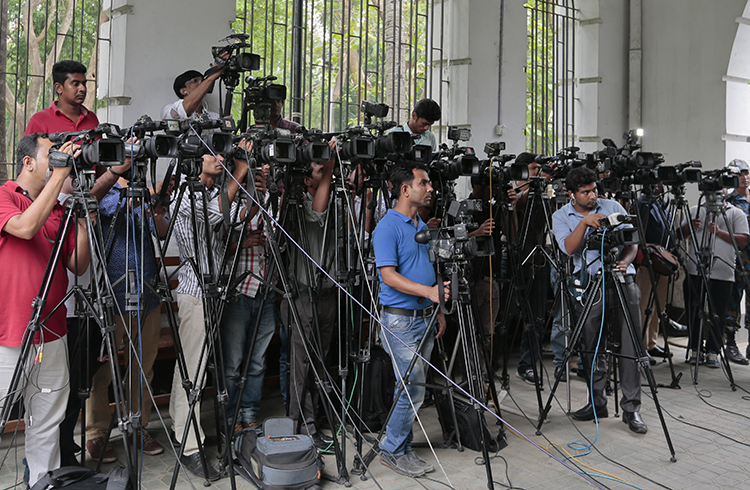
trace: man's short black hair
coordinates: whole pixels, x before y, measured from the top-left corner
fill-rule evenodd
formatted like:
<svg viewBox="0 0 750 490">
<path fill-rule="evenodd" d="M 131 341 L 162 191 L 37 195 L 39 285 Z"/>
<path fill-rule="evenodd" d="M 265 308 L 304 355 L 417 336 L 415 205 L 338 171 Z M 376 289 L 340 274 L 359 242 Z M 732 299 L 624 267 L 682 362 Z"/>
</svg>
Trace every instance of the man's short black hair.
<svg viewBox="0 0 750 490">
<path fill-rule="evenodd" d="M 389 179 L 392 185 L 392 196 L 396 199 L 400 198 L 400 191 L 403 184 L 411 185 L 414 179 L 414 170 L 424 170 L 425 172 L 429 172 L 427 166 L 421 163 L 407 161 L 393 166 L 390 173 Z"/>
<path fill-rule="evenodd" d="M 597 173 L 586 167 L 578 167 L 570 170 L 566 178 L 565 185 L 567 190 L 573 193 L 577 192 L 579 188 L 597 182 L 598 178 Z"/>
<path fill-rule="evenodd" d="M 203 77 L 203 74 L 195 70 L 189 70 L 177 76 L 174 82 L 173 87 L 174 91 L 178 98 L 183 99 L 184 97 L 180 91 L 183 88 L 185 88 L 187 82 L 197 77 Z"/>
<path fill-rule="evenodd" d="M 441 116 L 441 108 L 435 101 L 431 99 L 426 98 L 419 100 L 415 106 L 414 111 L 418 118 L 423 118 L 434 123 L 436 121 L 440 120 Z"/>
<path fill-rule="evenodd" d="M 525 152 L 521 152 L 516 158 L 515 163 L 524 164 L 528 165 L 528 164 L 533 162 L 537 155 L 533 153 Z"/>
<path fill-rule="evenodd" d="M 70 73 L 71 74 L 82 74 L 85 76 L 87 71 L 86 66 L 79 62 L 74 60 L 61 60 L 53 65 L 52 70 L 53 84 L 59 83 L 63 86 Z"/>
<path fill-rule="evenodd" d="M 16 176 L 20 175 L 23 169 L 23 161 L 26 156 L 33 158 L 37 157 L 39 146 L 39 139 L 48 138 L 48 133 L 38 132 L 23 136 L 18 144 L 16 151 L 17 164 L 16 169 Z"/>
</svg>

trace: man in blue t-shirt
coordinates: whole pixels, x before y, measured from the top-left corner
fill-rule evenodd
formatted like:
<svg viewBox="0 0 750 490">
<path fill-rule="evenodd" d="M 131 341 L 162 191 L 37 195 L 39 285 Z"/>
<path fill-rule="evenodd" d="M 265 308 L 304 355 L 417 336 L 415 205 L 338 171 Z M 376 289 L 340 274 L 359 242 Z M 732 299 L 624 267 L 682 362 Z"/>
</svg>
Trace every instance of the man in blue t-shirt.
<svg viewBox="0 0 750 490">
<path fill-rule="evenodd" d="M 600 333 L 605 302 L 609 326 L 620 333 L 620 353 L 622 357 L 618 360 L 622 398 L 620 405 L 623 410 L 623 422 L 627 423 L 631 431 L 638 433 L 647 433 L 647 427 L 639 413 L 641 404 L 640 373 L 636 358 L 635 347 L 621 308 L 613 292 L 613 288 L 606 287 L 607 295 L 602 299 L 602 291 L 595 291 L 596 298 L 584 323 L 582 337 L 584 348 L 583 360 L 585 372 L 589 378 L 589 401 L 585 407 L 571 414 L 573 419 L 582 421 L 608 417 L 607 400 L 605 389 L 607 370 L 605 351 L 606 336 Z M 597 173 L 585 167 L 572 169 L 567 176 L 565 185 L 571 201 L 553 214 L 553 231 L 560 248 L 564 253 L 573 257 L 575 273 L 593 278 L 602 266 L 599 249 L 585 246 L 587 236 L 595 230 L 601 228 L 600 219 L 615 213 L 628 214 L 617 201 L 598 198 L 596 186 Z M 637 245 L 627 245 L 620 250 L 615 267 L 623 274 L 622 288 L 634 326 L 640 325 L 640 312 L 639 307 L 640 291 L 634 280 L 635 270 L 632 262 L 637 252 Z M 598 350 L 595 360 L 593 354 L 595 350 Z M 632 225 L 620 225 L 627 228 Z"/>
<path fill-rule="evenodd" d="M 387 426 L 384 439 L 380 444 L 382 463 L 400 474 L 415 477 L 434 471 L 434 467 L 418 457 L 410 447 L 413 438 L 412 425 L 425 396 L 426 365 L 424 359 L 429 359 L 435 339 L 445 332 L 445 319 L 442 311 L 437 313 L 438 332 L 434 336 L 427 329 L 432 327 L 430 321 L 434 311 L 433 303 L 439 303 L 439 293 L 434 267 L 428 256 L 429 245 L 415 242 L 416 232 L 428 228 L 416 211 L 429 202 L 432 190 L 426 167 L 416 163 L 405 163 L 394 167 L 390 176 L 394 197 L 398 199 L 397 203 L 379 222 L 373 233 L 373 246 L 381 284 L 379 296 L 382 307 L 381 323 L 384 346 L 391 357 L 397 379 L 401 381 L 418 348 L 422 359 L 418 360 L 409 376 L 407 388 L 401 392 Z M 449 298 L 449 282 L 444 282 L 444 300 Z M 419 347 L 423 336 L 426 341 Z"/>
</svg>

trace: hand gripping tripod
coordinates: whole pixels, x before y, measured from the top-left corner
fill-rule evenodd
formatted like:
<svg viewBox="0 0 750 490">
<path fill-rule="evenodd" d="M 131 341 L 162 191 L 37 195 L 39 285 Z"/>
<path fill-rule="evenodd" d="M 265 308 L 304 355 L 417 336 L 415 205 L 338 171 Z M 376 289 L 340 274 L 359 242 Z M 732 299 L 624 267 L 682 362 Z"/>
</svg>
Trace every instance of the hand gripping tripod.
<svg viewBox="0 0 750 490">
<path fill-rule="evenodd" d="M 631 392 L 628 397 L 633 397 L 640 388 L 640 382 L 637 370 L 639 365 L 646 377 L 657 411 L 671 456 L 671 461 L 676 462 L 674 449 L 657 396 L 656 385 L 641 338 L 639 326 L 635 322 L 630 304 L 634 301 L 636 313 L 638 305 L 632 291 L 637 288 L 630 275 L 630 281 L 617 267 L 617 249 L 611 246 L 605 251 L 607 245 L 602 245 L 603 272 L 599 270 L 582 296 L 586 299 L 567 348 L 563 365 L 567 364 L 572 354 L 572 346 L 576 346 L 582 339 L 585 344 L 584 361 L 585 368 L 590 370 L 593 362 L 597 367 L 589 383 L 590 397 L 595 398 L 597 384 L 603 394 L 606 375 L 605 361 L 601 353 L 594 359 L 594 349 L 596 345 L 596 333 L 590 331 L 583 337 L 584 329 L 591 314 L 603 319 L 604 311 L 621 311 L 624 324 L 620 324 L 622 335 L 629 335 L 628 339 L 622 338 L 620 342 L 623 352 L 614 355 L 620 358 L 620 369 L 624 375 L 628 369 L 635 369 L 636 378 L 628 383 Z M 548 413 L 563 373 L 560 373 L 556 379 L 537 426 L 537 432 L 541 433 L 541 428 Z M 611 291 L 615 291 L 617 304 L 614 310 L 605 302 Z M 607 230 L 600 239 L 604 243 Z M 609 322 L 616 327 L 618 322 Z M 584 260 L 582 267 L 588 267 Z M 628 373 L 631 378 L 633 373 Z"/>
</svg>

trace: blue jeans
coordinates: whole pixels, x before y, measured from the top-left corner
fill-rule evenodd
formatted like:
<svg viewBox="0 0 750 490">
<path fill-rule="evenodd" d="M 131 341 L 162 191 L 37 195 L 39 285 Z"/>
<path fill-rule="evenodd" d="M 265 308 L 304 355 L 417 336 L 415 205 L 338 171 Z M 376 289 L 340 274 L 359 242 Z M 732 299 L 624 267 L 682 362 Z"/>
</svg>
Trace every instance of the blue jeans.
<svg viewBox="0 0 750 490">
<path fill-rule="evenodd" d="M 261 294 L 254 298 L 240 294 L 238 300 L 227 303 L 222 322 L 222 342 L 224 366 L 227 390 L 229 399 L 227 409 L 229 417 L 233 414 L 239 397 L 238 384 L 242 369 L 242 365 L 252 340 L 253 330 L 257 316 L 261 316 L 255 343 L 251 357 L 247 380 L 241 398 L 239 415 L 237 422 L 256 422 L 255 418 L 260 406 L 264 376 L 266 368 L 266 353 L 275 329 L 274 301 L 271 297 L 264 302 Z"/>
<path fill-rule="evenodd" d="M 411 450 L 411 444 L 413 437 L 412 428 L 415 418 L 415 414 L 419 409 L 425 397 L 426 363 L 419 358 L 410 374 L 407 387 L 408 395 L 402 390 L 387 426 L 384 440 L 380 444 L 381 449 L 395 456 L 400 456 Z M 405 374 L 417 348 L 428 327 L 429 318 L 403 316 L 383 312 L 381 318 L 382 324 L 391 331 L 381 330 L 385 350 L 391 357 L 397 381 Z M 418 351 L 423 358 L 429 361 L 434 343 L 434 327 L 426 336 L 422 349 Z M 397 384 L 395 397 L 399 392 Z M 414 406 L 413 411 L 409 398 Z M 407 348 L 404 343 L 412 349 Z"/>
<path fill-rule="evenodd" d="M 562 308 L 561 303 L 566 300 L 561 295 L 554 307 L 550 342 L 550 346 L 554 356 L 553 363 L 556 367 L 562 366 L 565 357 L 566 337 L 566 333 L 563 329 L 562 320 Z M 556 295 L 559 287 L 557 269 L 551 266 L 550 271 L 550 283 Z"/>
</svg>

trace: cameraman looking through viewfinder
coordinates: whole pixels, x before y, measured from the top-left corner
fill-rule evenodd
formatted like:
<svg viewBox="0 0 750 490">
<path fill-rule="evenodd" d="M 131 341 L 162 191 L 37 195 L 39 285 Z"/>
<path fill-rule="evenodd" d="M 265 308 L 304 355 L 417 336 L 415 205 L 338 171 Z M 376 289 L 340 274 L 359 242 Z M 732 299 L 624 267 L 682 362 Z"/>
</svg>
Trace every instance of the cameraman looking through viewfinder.
<svg viewBox="0 0 750 490">
<path fill-rule="evenodd" d="M 396 131 L 403 131 L 412 135 L 414 145 L 429 145 L 435 153 L 437 150 L 437 143 L 434 135 L 430 130 L 431 126 L 441 118 L 441 108 L 435 101 L 426 98 L 418 101 L 412 113 L 409 121 L 402 126 L 398 126 L 386 132 L 386 134 Z"/>
</svg>

